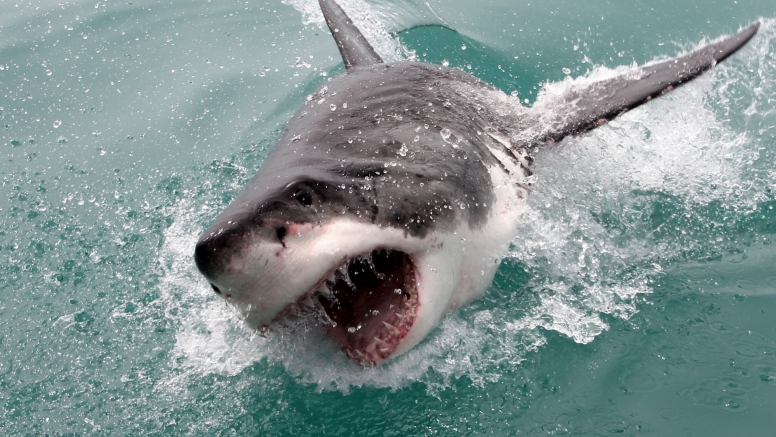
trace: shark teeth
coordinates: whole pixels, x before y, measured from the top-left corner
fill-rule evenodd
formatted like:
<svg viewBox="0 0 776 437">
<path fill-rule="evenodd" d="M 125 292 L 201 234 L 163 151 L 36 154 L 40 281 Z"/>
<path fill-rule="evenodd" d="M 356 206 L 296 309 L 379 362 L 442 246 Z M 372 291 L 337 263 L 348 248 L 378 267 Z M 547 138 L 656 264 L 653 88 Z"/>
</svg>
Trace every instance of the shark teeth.
<svg viewBox="0 0 776 437">
<path fill-rule="evenodd" d="M 383 325 L 392 333 L 396 333 L 396 334 L 400 333 L 400 330 L 394 326 L 387 322 L 383 321 Z"/>
<path fill-rule="evenodd" d="M 414 324 L 419 304 L 418 299 L 418 285 L 413 275 L 397 285 L 387 285 L 381 292 L 390 293 L 390 309 L 386 304 L 385 313 L 379 314 L 368 311 L 369 307 L 363 308 L 372 316 L 377 317 L 379 328 L 373 325 L 368 338 L 354 337 L 360 339 L 348 345 L 346 340 L 341 343 L 343 352 L 348 358 L 365 366 L 377 365 L 390 358 Z M 377 249 L 366 254 L 342 260 L 341 264 L 330 270 L 312 290 L 295 305 L 305 314 L 318 313 L 318 322 L 337 332 L 344 330 L 328 312 L 329 307 L 340 308 L 341 293 L 349 293 L 348 288 L 357 293 L 362 273 L 381 281 L 387 279 L 395 281 L 395 276 L 390 276 L 386 267 L 384 254 L 377 259 L 375 253 L 383 249 Z M 352 335 L 356 334 L 347 330 Z"/>
<path fill-rule="evenodd" d="M 312 295 L 310 295 L 300 302 L 301 305 L 303 305 L 309 309 L 315 307 L 315 303 L 312 297 Z"/>
</svg>

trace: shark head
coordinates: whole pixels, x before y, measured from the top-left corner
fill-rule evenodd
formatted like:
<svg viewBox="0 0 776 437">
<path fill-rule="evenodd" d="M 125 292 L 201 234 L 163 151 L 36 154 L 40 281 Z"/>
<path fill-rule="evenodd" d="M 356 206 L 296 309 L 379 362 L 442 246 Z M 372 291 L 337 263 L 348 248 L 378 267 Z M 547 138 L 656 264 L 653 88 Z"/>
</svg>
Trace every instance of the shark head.
<svg viewBox="0 0 776 437">
<path fill-rule="evenodd" d="M 225 222 L 207 232 L 197 245 L 195 260 L 214 290 L 241 311 L 247 325 L 258 328 L 270 328 L 300 313 L 316 310 L 325 316 L 324 326 L 329 336 L 337 342 L 348 356 L 364 364 L 378 364 L 418 343 L 436 324 L 451 305 L 460 266 L 450 260 L 444 248 L 445 239 L 433 233 L 422 236 L 412 235 L 398 227 L 384 226 L 357 219 L 350 213 L 318 220 L 316 207 L 326 189 L 321 187 L 316 191 L 293 187 L 289 195 L 298 205 L 273 205 L 275 217 L 268 210 L 263 217 L 254 216 Z M 294 207 L 310 216 L 308 221 L 292 218 L 289 212 Z M 308 182 L 305 186 L 316 186 Z"/>
<path fill-rule="evenodd" d="M 378 364 L 403 352 L 420 342 L 450 309 L 477 297 L 488 285 L 514 231 L 513 185 L 483 143 L 469 114 L 444 107 L 428 106 L 429 101 L 441 100 L 440 90 L 421 86 L 435 70 L 419 64 L 383 65 L 357 70 L 331 81 L 301 107 L 256 175 L 199 240 L 195 254 L 196 264 L 218 294 L 237 307 L 250 327 L 269 328 L 300 312 L 315 311 L 322 314 L 328 335 L 352 358 L 364 364 Z M 409 86 L 419 88 L 415 95 L 406 93 Z M 358 92 L 367 84 L 371 90 L 368 94 Z M 330 107 L 349 108 L 335 112 Z"/>
<path fill-rule="evenodd" d="M 255 196 L 264 179 L 254 180 L 242 198 L 238 198 L 201 237 L 196 247 L 195 261 L 215 292 L 238 309 L 249 326 L 260 329 L 283 323 L 300 313 L 313 312 L 323 316 L 324 329 L 349 357 L 363 364 L 375 365 L 406 351 L 423 339 L 449 310 L 478 296 L 489 282 L 502 254 L 482 245 L 479 236 L 488 226 L 471 226 L 469 212 L 452 199 L 445 199 L 428 177 L 382 168 L 363 178 L 300 178 L 276 187 L 262 188 L 263 195 Z M 421 191 L 427 186 L 433 187 L 424 196 L 412 191 Z"/>
</svg>

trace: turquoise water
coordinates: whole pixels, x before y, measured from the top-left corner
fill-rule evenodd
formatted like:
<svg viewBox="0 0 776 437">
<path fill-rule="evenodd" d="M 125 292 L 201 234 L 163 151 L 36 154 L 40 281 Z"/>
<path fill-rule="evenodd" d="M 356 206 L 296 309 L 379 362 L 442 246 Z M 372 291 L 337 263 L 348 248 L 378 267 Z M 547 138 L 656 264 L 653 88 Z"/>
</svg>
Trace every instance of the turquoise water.
<svg viewBox="0 0 776 437">
<path fill-rule="evenodd" d="M 310 1 L 228 1 L 5 2 L 0 5 L 0 269 L 0 434 L 7 435 L 443 435 L 629 435 L 688 436 L 773 435 L 776 424 L 776 65 L 776 8 L 771 1 L 663 1 L 630 5 L 601 1 L 579 2 L 343 1 L 385 59 L 413 58 L 461 67 L 532 103 L 541 84 L 674 55 L 762 17 L 764 27 L 748 47 L 708 75 L 587 135 L 536 155 L 537 177 L 521 230 L 486 297 L 452 314 L 419 347 L 379 368 L 362 369 L 350 363 L 316 331 L 259 337 L 247 331 L 197 274 L 191 257 L 196 239 L 253 174 L 291 114 L 317 86 L 343 70 L 334 44 Z"/>
</svg>

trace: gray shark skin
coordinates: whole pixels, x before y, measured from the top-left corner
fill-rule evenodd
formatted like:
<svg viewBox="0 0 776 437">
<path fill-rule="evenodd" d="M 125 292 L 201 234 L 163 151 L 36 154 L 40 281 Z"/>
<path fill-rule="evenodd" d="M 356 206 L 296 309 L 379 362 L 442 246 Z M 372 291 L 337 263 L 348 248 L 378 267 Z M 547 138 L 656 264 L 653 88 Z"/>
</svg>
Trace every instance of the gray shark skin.
<svg viewBox="0 0 776 437">
<path fill-rule="evenodd" d="M 759 23 L 687 55 L 635 69 L 612 79 L 578 85 L 526 108 L 502 92 L 458 69 L 414 62 L 384 63 L 334 0 L 318 0 L 348 72 L 331 80 L 309 98 L 292 119 L 252 181 L 200 237 L 195 250 L 195 263 L 216 292 L 237 308 L 250 327 L 264 329 L 312 314 L 349 357 L 364 365 L 376 365 L 407 351 L 423 339 L 449 311 L 477 298 L 486 290 L 515 233 L 528 190 L 525 179 L 530 176 L 533 150 L 591 129 L 702 74 L 745 44 L 757 31 Z"/>
</svg>

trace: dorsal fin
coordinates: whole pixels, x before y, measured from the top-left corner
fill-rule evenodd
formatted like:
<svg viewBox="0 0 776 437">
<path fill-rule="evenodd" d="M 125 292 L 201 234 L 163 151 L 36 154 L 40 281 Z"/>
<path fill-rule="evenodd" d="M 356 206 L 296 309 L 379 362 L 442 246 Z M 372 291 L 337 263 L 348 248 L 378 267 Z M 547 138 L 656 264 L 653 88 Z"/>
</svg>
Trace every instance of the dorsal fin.
<svg viewBox="0 0 776 437">
<path fill-rule="evenodd" d="M 336 42 L 343 59 L 345 65 L 347 69 L 359 66 L 368 66 L 384 62 L 380 57 L 339 5 L 333 0 L 319 0 L 319 4 L 327 24 Z"/>
</svg>

